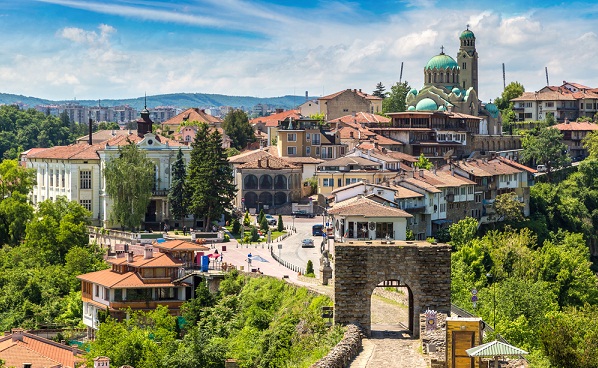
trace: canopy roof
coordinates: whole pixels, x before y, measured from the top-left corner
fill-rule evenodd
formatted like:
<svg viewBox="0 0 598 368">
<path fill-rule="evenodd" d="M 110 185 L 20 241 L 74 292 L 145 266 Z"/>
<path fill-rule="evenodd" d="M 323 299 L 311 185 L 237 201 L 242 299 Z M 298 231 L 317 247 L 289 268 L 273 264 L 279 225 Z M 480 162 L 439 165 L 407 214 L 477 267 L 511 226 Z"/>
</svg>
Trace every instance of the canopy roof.
<svg viewBox="0 0 598 368">
<path fill-rule="evenodd" d="M 467 354 L 472 357 L 493 357 L 497 356 L 520 355 L 524 355 L 528 354 L 528 352 L 497 340 L 477 346 L 466 350 Z"/>
</svg>

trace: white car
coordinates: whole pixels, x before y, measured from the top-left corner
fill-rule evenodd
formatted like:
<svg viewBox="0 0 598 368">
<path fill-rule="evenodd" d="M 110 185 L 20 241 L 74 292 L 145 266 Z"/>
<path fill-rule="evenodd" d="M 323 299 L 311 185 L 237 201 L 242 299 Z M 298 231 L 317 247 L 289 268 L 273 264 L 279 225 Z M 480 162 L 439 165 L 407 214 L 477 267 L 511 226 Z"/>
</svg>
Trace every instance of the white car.
<svg viewBox="0 0 598 368">
<path fill-rule="evenodd" d="M 266 214 L 265 217 L 269 225 L 274 226 L 277 224 L 277 220 L 271 215 L 270 214 Z"/>
<path fill-rule="evenodd" d="M 545 172 L 547 171 L 547 167 L 544 165 L 538 165 L 536 170 L 539 172 Z"/>
</svg>

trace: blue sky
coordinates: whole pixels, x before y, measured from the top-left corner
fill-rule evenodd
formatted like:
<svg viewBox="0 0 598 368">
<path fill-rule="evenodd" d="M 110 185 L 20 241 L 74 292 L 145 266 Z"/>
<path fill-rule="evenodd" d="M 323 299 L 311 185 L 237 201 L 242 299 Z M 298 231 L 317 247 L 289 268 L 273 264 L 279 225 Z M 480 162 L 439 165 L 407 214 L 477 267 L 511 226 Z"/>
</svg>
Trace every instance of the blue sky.
<svg viewBox="0 0 598 368">
<path fill-rule="evenodd" d="M 447 54 L 456 57 L 459 33 L 469 24 L 476 36 L 479 56 L 479 96 L 484 102 L 499 96 L 502 90 L 502 62 L 506 64 L 507 82 L 517 80 L 529 91 L 541 89 L 545 84 L 544 67 L 548 66 L 550 83 L 557 86 L 565 79 L 598 88 L 598 5 L 593 2 L 527 1 L 462 1 L 406 0 L 348 1 L 320 1 L 162 0 L 0 0 L 0 92 L 54 99 L 92 99 L 125 98 L 176 92 L 196 92 L 269 97 L 290 94 L 320 96 L 351 87 L 371 92 L 379 81 L 388 88 L 399 80 L 400 66 L 404 62 L 403 79 L 416 89 L 423 85 L 423 65 L 444 46 Z"/>
</svg>

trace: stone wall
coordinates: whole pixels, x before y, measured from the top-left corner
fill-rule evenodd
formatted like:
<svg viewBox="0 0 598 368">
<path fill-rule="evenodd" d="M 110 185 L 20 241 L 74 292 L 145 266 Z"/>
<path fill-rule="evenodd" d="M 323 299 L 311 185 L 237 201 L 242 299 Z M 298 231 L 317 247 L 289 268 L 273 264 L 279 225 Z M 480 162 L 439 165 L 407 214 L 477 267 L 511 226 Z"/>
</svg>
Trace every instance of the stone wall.
<svg viewBox="0 0 598 368">
<path fill-rule="evenodd" d="M 357 323 L 362 326 L 367 335 L 371 335 L 371 294 L 379 283 L 388 280 L 399 280 L 410 289 L 409 328 L 415 337 L 419 337 L 419 314 L 429 309 L 444 313 L 450 313 L 451 265 L 450 246 L 446 244 L 432 244 L 425 242 L 396 241 L 391 244 L 383 244 L 377 241 L 370 244 L 361 244 L 335 243 L 334 308 L 334 322 L 341 324 Z"/>
<path fill-rule="evenodd" d="M 351 360 L 357 356 L 361 349 L 362 343 L 363 333 L 360 327 L 350 323 L 347 327 L 342 340 L 323 358 L 309 367 L 312 368 L 345 368 Z"/>
</svg>

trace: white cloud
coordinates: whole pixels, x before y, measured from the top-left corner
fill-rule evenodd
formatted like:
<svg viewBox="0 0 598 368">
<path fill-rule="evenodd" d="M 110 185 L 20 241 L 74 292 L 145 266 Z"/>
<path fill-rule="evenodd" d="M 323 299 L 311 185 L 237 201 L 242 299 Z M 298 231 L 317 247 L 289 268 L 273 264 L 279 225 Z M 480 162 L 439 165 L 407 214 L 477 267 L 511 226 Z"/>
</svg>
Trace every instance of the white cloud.
<svg viewBox="0 0 598 368">
<path fill-rule="evenodd" d="M 116 33 L 116 29 L 109 25 L 101 24 L 98 28 L 100 32 L 98 33 L 94 31 L 87 31 L 81 28 L 69 27 L 65 27 L 58 32 L 58 35 L 63 38 L 78 44 L 82 44 L 90 46 L 105 46 L 109 44 L 109 38 L 111 34 Z"/>
</svg>

